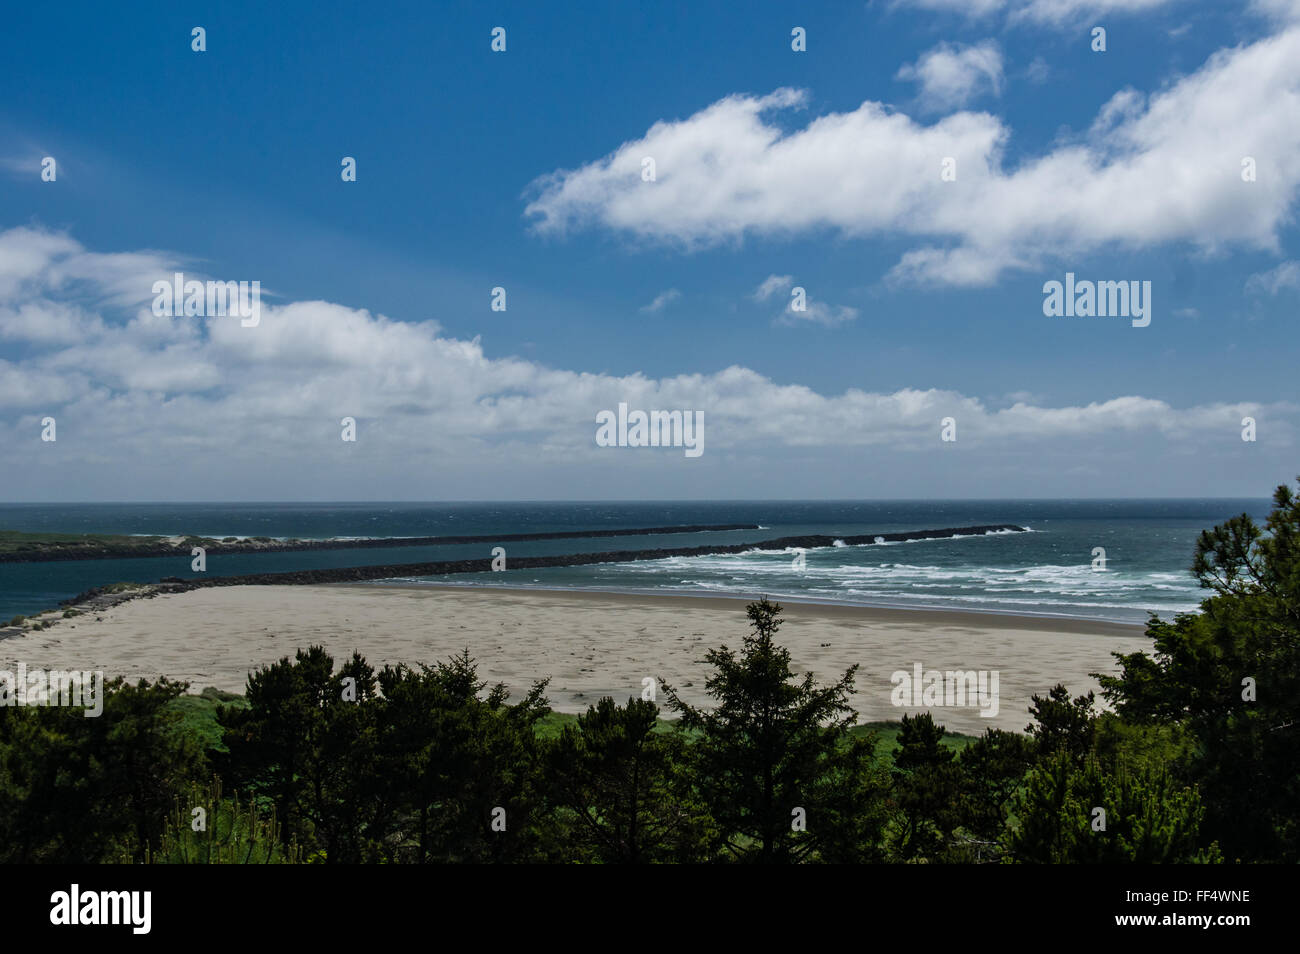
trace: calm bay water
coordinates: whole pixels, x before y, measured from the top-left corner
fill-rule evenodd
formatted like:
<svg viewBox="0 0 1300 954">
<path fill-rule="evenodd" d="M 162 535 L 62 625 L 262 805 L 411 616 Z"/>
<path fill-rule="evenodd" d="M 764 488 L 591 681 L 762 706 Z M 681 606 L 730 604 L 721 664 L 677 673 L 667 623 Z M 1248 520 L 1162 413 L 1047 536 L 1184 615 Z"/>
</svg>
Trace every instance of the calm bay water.
<svg viewBox="0 0 1300 954">
<path fill-rule="evenodd" d="M 724 502 L 339 504 L 130 504 L 0 505 L 0 529 L 50 532 L 319 538 L 527 533 L 684 524 L 758 523 L 762 530 L 528 542 L 504 545 L 515 556 L 692 546 L 715 542 L 740 543 L 800 534 L 848 535 L 1000 523 L 1029 527 L 1032 533 L 810 550 L 800 571 L 790 552 L 752 551 L 740 554 L 453 576 L 419 582 L 753 595 L 764 593 L 777 598 L 1059 615 L 1142 622 L 1151 610 L 1166 616 L 1195 607 L 1204 595 L 1187 569 L 1198 532 L 1244 511 L 1262 522 L 1270 503 L 1262 499 L 1125 500 L 1075 501 L 1027 500 L 967 501 Z M 193 576 L 188 557 L 0 565 L 0 620 L 46 608 L 97 584 Z M 208 556 L 209 576 L 488 557 L 489 544 Z M 1107 571 L 1092 569 L 1092 550 L 1099 546 L 1106 550 Z"/>
</svg>

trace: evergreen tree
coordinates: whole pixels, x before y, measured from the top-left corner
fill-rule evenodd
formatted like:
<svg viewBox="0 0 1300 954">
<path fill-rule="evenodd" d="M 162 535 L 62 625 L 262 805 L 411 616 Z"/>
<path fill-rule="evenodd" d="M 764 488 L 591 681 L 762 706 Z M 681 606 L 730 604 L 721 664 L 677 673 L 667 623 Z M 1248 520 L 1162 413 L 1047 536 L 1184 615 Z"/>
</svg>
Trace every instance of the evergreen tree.
<svg viewBox="0 0 1300 954">
<path fill-rule="evenodd" d="M 961 826 L 969 841 L 966 853 L 966 860 L 995 861 L 999 857 L 998 842 L 1006 825 L 1011 802 L 1033 760 L 1033 745 L 1031 737 L 998 729 L 989 729 L 960 753 L 957 761 L 962 774 L 960 785 L 959 812 Z"/>
<path fill-rule="evenodd" d="M 541 771 L 543 754 L 536 725 L 549 711 L 544 694 L 546 682 L 537 682 L 519 703 L 508 704 L 508 688 L 498 683 L 482 696 L 487 684 L 479 679 L 474 661 L 467 650 L 446 663 L 417 667 L 387 667 L 378 674 L 384 700 L 379 711 L 381 772 L 393 803 L 403 818 L 400 834 L 388 852 L 394 860 L 420 863 L 532 861 L 540 859 L 540 814 L 544 806 Z"/>
<path fill-rule="evenodd" d="M 1197 744 L 1186 768 L 1208 803 L 1205 830 L 1234 859 L 1300 862 L 1300 687 L 1300 498 L 1285 484 L 1275 491 L 1272 510 L 1262 529 L 1245 513 L 1200 534 L 1191 568 L 1210 595 L 1201 603 L 1201 613 L 1177 615 L 1171 623 L 1153 617 L 1146 632 L 1153 640 L 1154 653 L 1115 654 L 1122 668 L 1119 676 L 1099 675 L 1103 694 L 1125 721 L 1143 725 L 1170 725 L 1185 731 Z"/>
<path fill-rule="evenodd" d="M 961 786 L 961 772 L 955 762 L 955 752 L 941 744 L 946 729 L 935 723 L 930 712 L 913 716 L 903 715 L 898 747 L 893 751 L 894 765 L 889 803 L 892 810 L 889 837 L 891 856 L 902 861 L 937 860 L 945 855 L 960 819 L 958 812 Z"/>
<path fill-rule="evenodd" d="M 653 702 L 632 698 L 621 708 L 606 696 L 565 729 L 547 754 L 548 772 L 555 804 L 570 817 L 568 846 L 583 858 L 606 863 L 701 860 L 708 831 L 708 818 L 693 802 L 679 765 L 685 740 L 680 733 L 657 732 L 659 709 Z"/>
<path fill-rule="evenodd" d="M 768 863 L 817 860 L 844 860 L 872 849 L 877 842 L 879 814 L 870 807 L 873 742 L 850 735 L 856 716 L 847 701 L 853 690 L 855 666 L 833 685 L 819 687 L 811 673 L 797 679 L 790 668 L 790 653 L 773 641 L 781 622 L 780 606 L 764 599 L 746 607 L 753 627 L 738 655 L 724 645 L 705 656 L 713 670 L 704 687 L 717 705 L 708 711 L 685 703 L 674 689 L 665 685 L 671 708 L 680 714 L 678 729 L 693 734 L 691 766 L 700 795 L 719 828 L 718 850 L 725 859 Z"/>
<path fill-rule="evenodd" d="M 133 686 L 120 678 L 103 683 L 103 712 L 89 719 L 82 708 L 69 706 L 0 707 L 0 862 L 95 863 L 120 856 L 124 849 L 134 861 L 160 844 L 174 793 L 201 773 L 201 756 L 197 744 L 177 731 L 179 716 L 169 705 L 187 686 L 163 679 L 152 685 L 143 679 Z"/>
<path fill-rule="evenodd" d="M 242 790 L 271 798 L 282 825 L 284 841 L 317 848 L 316 861 L 355 863 L 369 858 L 382 834 L 386 804 L 376 789 L 375 675 L 371 667 L 357 653 L 335 673 L 333 659 L 318 645 L 248 675 L 246 693 L 248 708 L 220 707 L 217 716 L 228 752 L 214 756 L 219 769 Z"/>
<path fill-rule="evenodd" d="M 1095 759 L 1087 759 L 1080 768 L 1066 749 L 1058 749 L 1029 772 L 1024 786 L 1013 799 L 1012 814 L 1016 820 L 1006 831 L 1005 846 L 1011 860 L 1039 863 L 1204 863 L 1223 860 L 1215 844 L 1202 848 L 1199 827 L 1204 813 L 1197 790 L 1177 784 L 1163 769 L 1134 773 L 1121 768 L 1107 773 Z"/>
<path fill-rule="evenodd" d="M 1038 754 L 1047 756 L 1063 751 L 1079 765 L 1092 752 L 1097 714 L 1092 691 L 1071 701 L 1066 686 L 1057 683 L 1050 691 L 1047 697 L 1032 694 L 1030 711 L 1035 719 L 1025 729 L 1035 741 Z"/>
</svg>

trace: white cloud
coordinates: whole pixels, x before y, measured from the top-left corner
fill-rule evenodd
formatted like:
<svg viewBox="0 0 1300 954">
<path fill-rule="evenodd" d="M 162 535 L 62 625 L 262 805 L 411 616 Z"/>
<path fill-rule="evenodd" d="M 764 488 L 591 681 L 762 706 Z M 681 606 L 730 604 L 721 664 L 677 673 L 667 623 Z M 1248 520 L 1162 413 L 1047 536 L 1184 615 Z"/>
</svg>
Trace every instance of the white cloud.
<svg viewBox="0 0 1300 954">
<path fill-rule="evenodd" d="M 922 54 L 914 64 L 906 64 L 897 71 L 896 79 L 915 82 L 920 86 L 919 98 L 925 109 L 942 110 L 962 107 L 978 96 L 989 93 L 995 96 L 1000 95 L 1003 82 L 1003 65 L 1001 52 L 995 42 L 988 40 L 976 45 L 967 46 L 942 43 Z"/>
<path fill-rule="evenodd" d="M 961 13 L 973 18 L 983 17 L 1003 11 L 1007 5 L 1008 0 L 894 0 L 892 6 L 896 8 L 909 8 L 948 13 Z"/>
<path fill-rule="evenodd" d="M 649 304 L 642 306 L 639 310 L 644 313 L 657 313 L 667 306 L 681 297 L 680 291 L 675 288 L 671 288 L 657 295 Z"/>
<path fill-rule="evenodd" d="M 777 293 L 789 291 L 793 285 L 793 276 L 787 275 L 773 275 L 767 277 L 755 290 L 752 296 L 755 301 L 763 302 L 769 299 Z"/>
<path fill-rule="evenodd" d="M 856 320 L 859 313 L 857 309 L 849 306 L 836 306 L 813 300 L 808 300 L 803 311 L 796 311 L 789 305 L 777 319 L 777 323 L 792 326 L 809 322 L 829 327 L 834 327 Z"/>
<path fill-rule="evenodd" d="M 858 309 L 848 306 L 836 306 L 812 299 L 805 289 L 802 309 L 795 311 L 793 297 L 787 302 L 783 312 L 774 320 L 776 324 L 790 326 L 811 323 L 832 327 L 850 322 L 858 318 Z M 791 292 L 794 287 L 793 275 L 773 275 L 767 277 L 755 290 L 751 296 L 754 301 L 764 302 L 776 295 Z"/>
<path fill-rule="evenodd" d="M 1247 6 L 1250 11 L 1271 20 L 1284 23 L 1300 21 L 1300 0 L 1250 0 Z"/>
<path fill-rule="evenodd" d="M 986 18 L 996 14 L 1005 14 L 1008 21 L 1014 23 L 1020 22 L 1057 27 L 1078 24 L 1090 18 L 1115 14 L 1138 14 L 1176 5 L 1184 0 L 894 0 L 894 8 L 908 8 L 963 15 L 971 19 Z M 1283 3 L 1291 0 L 1262 0 L 1267 3 Z"/>
<path fill-rule="evenodd" d="M 27 285 L 42 279 L 48 279 L 46 272 L 50 263 L 60 256 L 65 256 L 79 250 L 79 246 L 71 239 L 59 234 L 25 228 L 16 228 L 0 233 L 0 301 L 9 301 L 19 296 Z"/>
<path fill-rule="evenodd" d="M 732 95 L 683 120 L 657 123 L 642 137 L 587 165 L 539 178 L 526 211 L 542 233 L 592 226 L 685 248 L 739 241 L 749 234 L 789 236 L 830 228 L 851 237 L 911 237 L 922 244 L 902 254 L 892 279 L 963 285 L 989 284 L 1007 268 L 1034 268 L 1108 246 L 1138 248 L 1185 242 L 1210 253 L 1236 243 L 1275 251 L 1279 228 L 1292 219 L 1300 182 L 1300 28 L 1214 54 L 1200 69 L 1147 96 L 1125 89 L 1103 107 L 1089 132 L 1006 169 L 1002 157 L 1012 132 L 995 116 L 960 111 L 927 125 L 870 100 L 851 112 L 821 115 L 788 133 L 774 121 L 774 113 L 806 103 L 806 94 L 784 89 L 763 97 Z M 651 187 L 640 180 L 640 161 L 646 155 L 656 156 L 658 179 Z M 1259 163 L 1258 181 L 1243 183 L 1239 172 L 1245 155 Z M 940 180 L 943 158 L 956 159 L 957 181 Z"/>
<path fill-rule="evenodd" d="M 33 181 L 39 181 L 42 171 L 42 161 L 46 156 L 43 154 L 34 153 L 23 157 L 11 157 L 0 156 L 0 171 L 18 179 L 29 178 Z"/>
<path fill-rule="evenodd" d="M 486 354 L 480 342 L 445 337 L 436 322 L 409 323 L 319 300 L 263 306 L 260 325 L 244 329 L 237 319 L 157 319 L 143 309 L 126 319 L 60 300 L 67 288 L 113 295 L 121 282 L 97 268 L 100 261 L 70 239 L 31 231 L 22 247 L 46 250 L 21 262 L 0 254 L 0 272 L 39 277 L 0 301 L 0 335 L 30 351 L 20 364 L 0 360 L 0 444 L 25 466 L 8 475 L 10 491 L 20 479 L 30 495 L 61 487 L 63 495 L 123 494 L 165 497 L 264 495 L 340 499 L 339 493 L 384 494 L 399 486 L 408 494 L 436 497 L 446 487 L 428 475 L 457 473 L 462 494 L 528 494 L 538 473 L 556 474 L 550 493 L 598 480 L 605 493 L 649 492 L 660 483 L 628 484 L 628 473 L 669 466 L 666 455 L 613 454 L 594 445 L 594 414 L 626 400 L 631 407 L 704 410 L 709 460 L 724 463 L 710 492 L 725 492 L 738 461 L 787 459 L 795 450 L 842 462 L 855 449 L 885 448 L 892 454 L 937 454 L 939 419 L 957 417 L 963 447 L 980 448 L 986 468 L 1002 454 L 1055 447 L 1071 461 L 1093 446 L 1140 448 L 1234 446 L 1241 416 L 1267 421 L 1270 446 L 1290 447 L 1300 409 L 1288 403 L 1218 402 L 1180 408 L 1147 396 L 1114 396 L 1079 406 L 1047 407 L 1015 394 L 1012 406 L 999 408 L 947 388 L 849 389 L 831 395 L 740 367 L 660 378 L 590 373 Z M 39 419 L 49 413 L 59 420 L 58 444 L 41 444 Z M 339 420 L 355 416 L 362 436 L 354 447 L 339 440 Z M 699 471 L 677 474 L 682 494 L 699 493 Z M 0 248 L 14 249 L 14 232 L 0 233 Z M 1044 455 L 1037 466 L 1052 475 L 1052 458 Z"/>
<path fill-rule="evenodd" d="M 1271 270 L 1249 276 L 1245 286 L 1246 291 L 1250 293 L 1267 293 L 1274 296 L 1284 289 L 1300 289 L 1300 260 L 1283 262 Z"/>
<path fill-rule="evenodd" d="M 1118 14 L 1135 15 L 1177 5 L 1184 0 L 1011 0 L 1006 5 L 1011 21 L 1025 20 L 1035 23 L 1061 26 L 1080 23 L 1093 18 Z"/>
<path fill-rule="evenodd" d="M 42 287 L 71 297 L 83 286 L 92 288 L 100 300 L 119 306 L 143 304 L 153 299 L 152 286 L 155 280 L 171 281 L 174 272 L 182 268 L 178 257 L 166 252 L 97 253 L 84 250 L 77 242 L 63 233 L 28 227 L 18 227 L 0 233 L 0 303 L 21 298 L 28 287 Z"/>
<path fill-rule="evenodd" d="M 72 344 L 103 333 L 103 324 L 100 317 L 74 304 L 63 302 L 42 301 L 38 302 L 26 301 L 14 307 L 0 307 L 0 340 L 4 339 L 42 344 L 51 343 Z"/>
<path fill-rule="evenodd" d="M 1023 74 L 1026 80 L 1031 83 L 1037 85 L 1044 83 L 1049 78 L 1051 71 L 1047 62 L 1042 56 L 1036 56 L 1025 69 Z"/>
</svg>

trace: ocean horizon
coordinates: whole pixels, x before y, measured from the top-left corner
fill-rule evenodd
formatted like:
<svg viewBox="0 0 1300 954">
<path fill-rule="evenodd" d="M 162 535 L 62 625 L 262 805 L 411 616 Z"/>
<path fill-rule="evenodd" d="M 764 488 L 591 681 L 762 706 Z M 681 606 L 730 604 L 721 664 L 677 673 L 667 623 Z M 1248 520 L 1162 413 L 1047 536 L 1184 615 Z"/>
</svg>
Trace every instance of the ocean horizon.
<svg viewBox="0 0 1300 954">
<path fill-rule="evenodd" d="M 765 595 L 778 600 L 1136 622 L 1193 610 L 1205 595 L 1188 569 L 1198 533 L 1242 512 L 1262 520 L 1270 507 L 1267 498 L 1124 498 L 1073 500 L 1033 499 L 825 501 L 666 501 L 127 503 L 0 503 L 0 529 L 48 533 L 332 539 L 598 531 L 705 524 L 755 524 L 759 529 L 636 536 L 634 545 L 621 538 L 579 537 L 506 543 L 506 571 L 384 580 L 405 585 L 439 584 L 746 597 Z M 118 582 L 155 582 L 165 577 L 193 578 L 489 557 L 491 548 L 477 543 L 210 555 L 204 575 L 192 571 L 188 556 L 15 563 L 0 565 L 0 619 L 39 612 L 90 588 Z M 511 571 L 509 557 L 747 543 L 800 535 L 850 536 L 1006 523 L 1030 532 L 812 548 L 801 553 L 788 548 Z"/>
</svg>

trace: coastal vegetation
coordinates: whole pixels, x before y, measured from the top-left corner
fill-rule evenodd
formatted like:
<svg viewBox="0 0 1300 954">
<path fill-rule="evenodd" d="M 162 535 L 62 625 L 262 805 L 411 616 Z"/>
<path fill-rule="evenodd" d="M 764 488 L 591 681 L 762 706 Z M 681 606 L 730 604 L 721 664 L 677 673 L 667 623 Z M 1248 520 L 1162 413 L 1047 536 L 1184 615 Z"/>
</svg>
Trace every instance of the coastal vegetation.
<svg viewBox="0 0 1300 954">
<path fill-rule="evenodd" d="M 0 860 L 20 862 L 405 863 L 505 862 L 1296 863 L 1300 853 L 1300 497 L 1283 485 L 1262 528 L 1244 514 L 1201 534 L 1190 567 L 1210 593 L 1197 612 L 1148 623 L 1151 650 L 1117 655 L 1118 673 L 1097 675 L 1109 712 L 1061 684 L 1033 699 L 1025 734 L 989 729 L 979 738 L 954 738 L 927 713 L 887 726 L 860 726 L 849 704 L 855 669 L 827 684 L 801 674 L 780 642 L 781 608 L 765 599 L 751 604 L 739 647 L 709 651 L 708 706 L 692 706 L 663 684 L 664 706 L 652 698 L 602 699 L 576 718 L 550 712 L 543 680 L 516 694 L 481 680 L 469 651 L 432 665 L 373 668 L 359 653 L 340 661 L 315 646 L 249 674 L 245 693 L 186 695 L 183 683 L 109 682 L 100 718 L 59 707 L 0 707 Z"/>
</svg>

